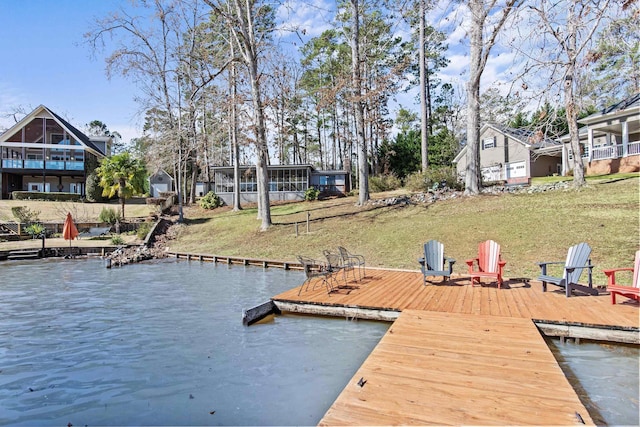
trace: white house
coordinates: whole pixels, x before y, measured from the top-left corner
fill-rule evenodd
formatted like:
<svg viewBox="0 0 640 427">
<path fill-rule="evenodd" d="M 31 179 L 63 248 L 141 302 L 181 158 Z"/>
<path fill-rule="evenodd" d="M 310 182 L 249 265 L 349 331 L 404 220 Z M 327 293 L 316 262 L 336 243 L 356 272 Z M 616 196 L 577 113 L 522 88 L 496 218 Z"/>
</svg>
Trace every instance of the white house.
<svg viewBox="0 0 640 427">
<path fill-rule="evenodd" d="M 624 100 L 577 121 L 584 126 L 579 129 L 579 135 L 583 160 L 587 169 L 586 175 L 622 172 L 635 172 L 640 171 L 640 92 Z M 569 172 L 572 167 L 570 160 L 572 155 L 569 135 L 565 135 L 559 139 L 563 145 L 562 155 L 563 175 Z"/>
</svg>

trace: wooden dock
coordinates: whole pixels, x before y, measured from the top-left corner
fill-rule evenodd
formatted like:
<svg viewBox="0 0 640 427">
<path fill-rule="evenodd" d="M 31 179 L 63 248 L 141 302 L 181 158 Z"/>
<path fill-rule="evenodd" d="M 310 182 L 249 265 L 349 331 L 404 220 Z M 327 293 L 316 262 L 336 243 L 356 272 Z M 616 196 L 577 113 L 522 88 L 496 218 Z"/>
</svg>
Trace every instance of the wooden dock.
<svg viewBox="0 0 640 427">
<path fill-rule="evenodd" d="M 330 293 L 319 283 L 294 288 L 271 298 L 275 305 L 282 311 L 395 321 L 391 327 L 321 420 L 320 425 L 565 425 L 594 424 L 593 420 L 568 381 L 541 335 L 592 339 L 640 344 L 638 303 L 611 304 L 609 295 L 567 297 L 561 288 L 543 292 L 540 282 L 526 279 L 507 279 L 499 290 L 492 282 L 472 287 L 467 277 L 454 277 L 450 280 L 424 286 L 421 272 L 413 271 L 367 269 L 366 276 L 361 282 L 352 281 Z"/>
<path fill-rule="evenodd" d="M 609 295 L 565 297 L 564 290 L 554 289 L 543 293 L 541 283 L 527 279 L 506 279 L 501 289 L 489 283 L 473 287 L 466 276 L 424 286 L 421 272 L 368 268 L 363 281 L 350 281 L 329 294 L 318 278 L 308 286 L 291 289 L 244 313 L 245 324 L 256 321 L 269 313 L 278 311 L 394 321 L 389 330 L 320 421 L 321 425 L 593 425 L 594 421 L 563 373 L 542 335 L 591 339 L 640 344 L 638 303 L 611 304 Z M 217 256 L 174 253 L 175 258 L 204 261 L 298 269 L 298 263 Z"/>
<path fill-rule="evenodd" d="M 277 268 L 282 268 L 286 270 L 293 269 L 302 269 L 302 265 L 297 262 L 293 262 L 277 260 L 257 259 L 222 255 L 200 254 L 196 254 L 177 252 L 169 252 L 168 255 L 176 258 L 191 261 L 222 263 L 231 265 L 234 264 L 249 266 L 260 266 L 264 268 L 274 267 Z"/>
<path fill-rule="evenodd" d="M 427 311 L 518 318 L 533 320 L 547 335 L 640 344 L 638 304 L 626 303 L 612 305 L 608 293 L 597 296 L 574 296 L 566 298 L 562 289 L 551 286 L 548 292 L 542 292 L 540 283 L 532 280 L 520 279 L 505 280 L 501 290 L 494 283 L 471 287 L 468 277 L 455 277 L 445 283 L 423 285 L 421 272 L 375 269 L 367 269 L 365 278 L 360 282 L 348 282 L 350 289 L 340 289 L 329 295 L 321 284 L 303 289 L 298 296 L 299 286 L 271 298 L 281 311 L 381 320 L 394 320 L 404 310 L 423 310 Z"/>
<path fill-rule="evenodd" d="M 508 318 L 499 316 L 404 310 L 321 420 L 320 425 L 563 425 L 594 424 L 587 410 L 578 398 L 534 324 L 524 318 Z"/>
</svg>

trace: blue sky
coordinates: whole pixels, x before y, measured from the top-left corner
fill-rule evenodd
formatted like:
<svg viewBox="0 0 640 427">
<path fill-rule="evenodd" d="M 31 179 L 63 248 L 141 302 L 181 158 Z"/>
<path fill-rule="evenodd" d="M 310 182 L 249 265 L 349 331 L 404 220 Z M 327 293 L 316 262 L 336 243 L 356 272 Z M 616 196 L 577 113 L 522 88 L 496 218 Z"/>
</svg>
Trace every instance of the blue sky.
<svg viewBox="0 0 640 427">
<path fill-rule="evenodd" d="M 0 0 L 0 49 L 3 59 L 0 69 L 0 129 L 10 127 L 14 121 L 10 118 L 1 117 L 21 106 L 27 113 L 42 103 L 80 128 L 93 120 L 101 120 L 113 131 L 120 132 L 125 142 L 140 135 L 142 119 L 139 115 L 139 106 L 134 101 L 137 89 L 133 83 L 117 75 L 108 80 L 105 71 L 104 54 L 92 59 L 90 48 L 83 44 L 83 34 L 91 28 L 93 21 L 127 4 L 128 0 Z M 316 36 L 330 26 L 331 14 L 326 12 L 336 4 L 330 0 L 312 0 L 302 3 L 290 0 L 289 7 L 281 7 L 279 18 L 307 30 L 307 37 Z M 463 88 L 463 74 L 468 65 L 465 31 L 463 24 L 455 26 L 448 38 L 451 63 L 442 76 L 445 81 L 451 81 L 459 89 Z M 503 51 L 503 61 L 494 59 L 488 66 L 483 79 L 483 86 L 493 83 L 512 60 L 512 56 Z M 431 18 L 436 20 L 433 26 L 440 27 L 447 22 L 464 22 L 464 7 L 459 6 L 447 15 L 440 11 L 432 13 Z M 397 101 L 405 107 L 417 110 L 413 95 L 399 93 Z M 391 110 L 393 116 L 397 106 Z"/>
<path fill-rule="evenodd" d="M 137 113 L 138 107 L 133 100 L 136 89 L 133 84 L 115 75 L 111 80 L 106 79 L 104 59 L 100 57 L 92 59 L 90 49 L 83 44 L 82 36 L 89 28 L 93 20 L 117 8 L 123 2 L 118 0 L 0 0 L 0 51 L 3 59 L 0 67 L 0 117 L 17 107 L 21 106 L 28 112 L 42 103 L 80 128 L 92 120 L 101 120 L 113 131 L 120 131 L 125 142 L 139 134 Z M 0 118 L 0 129 L 13 125 L 13 119 Z"/>
</svg>

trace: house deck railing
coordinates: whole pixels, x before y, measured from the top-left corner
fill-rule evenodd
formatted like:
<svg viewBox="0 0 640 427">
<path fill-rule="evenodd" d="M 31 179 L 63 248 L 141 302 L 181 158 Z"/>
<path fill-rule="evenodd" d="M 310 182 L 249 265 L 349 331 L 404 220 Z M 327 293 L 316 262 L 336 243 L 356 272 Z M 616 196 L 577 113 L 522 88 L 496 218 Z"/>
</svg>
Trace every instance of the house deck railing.
<svg viewBox="0 0 640 427">
<path fill-rule="evenodd" d="M 38 160 L 7 159 L 2 159 L 2 167 L 5 169 L 31 169 L 64 170 L 71 170 L 80 171 L 84 170 L 84 161 L 78 161 Z"/>
<path fill-rule="evenodd" d="M 640 141 L 632 142 L 627 145 L 627 154 L 624 153 L 624 147 L 622 144 L 598 147 L 594 147 L 591 154 L 591 160 L 600 160 L 632 156 L 636 155 L 640 155 Z M 583 157 L 589 157 L 588 153 Z"/>
</svg>

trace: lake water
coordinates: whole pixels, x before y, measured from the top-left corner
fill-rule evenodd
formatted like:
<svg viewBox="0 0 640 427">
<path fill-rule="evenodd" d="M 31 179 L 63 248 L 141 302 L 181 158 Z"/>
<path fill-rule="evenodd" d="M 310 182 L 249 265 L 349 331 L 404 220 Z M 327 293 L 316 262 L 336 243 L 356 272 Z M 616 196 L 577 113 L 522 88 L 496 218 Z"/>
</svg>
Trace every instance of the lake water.
<svg viewBox="0 0 640 427">
<path fill-rule="evenodd" d="M 300 284 L 304 279 L 302 272 L 169 260 L 108 269 L 100 259 L 0 263 L 0 425 L 283 425 L 315 425 L 390 326 L 386 323 L 287 315 L 248 327 L 242 326 L 241 311 L 268 300 L 272 296 Z M 565 369 L 574 374 L 579 388 L 585 390 L 608 424 L 638 424 L 638 349 L 629 347 L 557 343 L 557 351 Z"/>
</svg>

